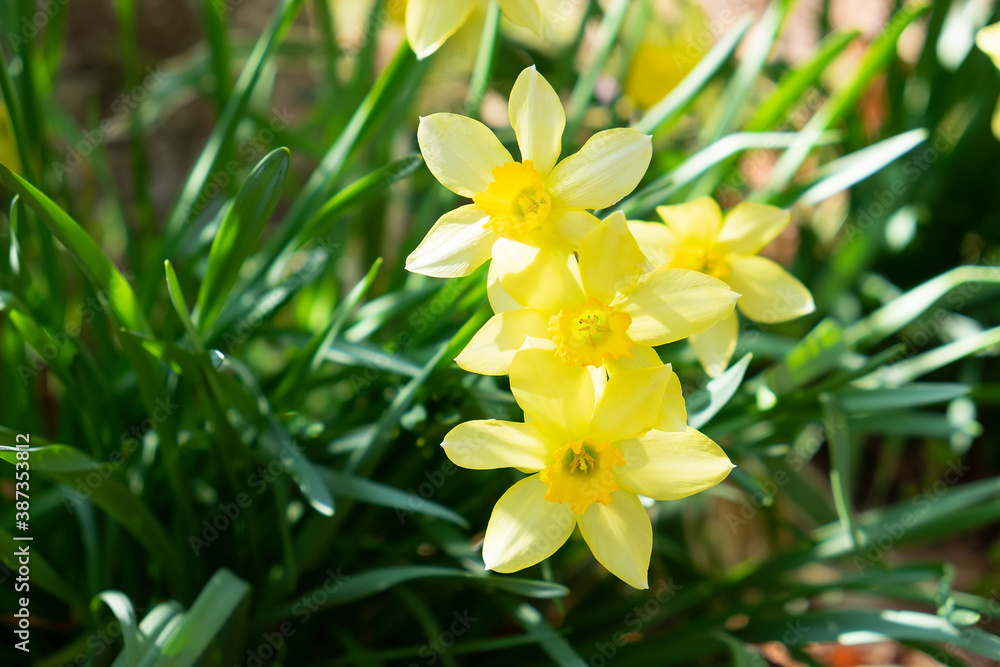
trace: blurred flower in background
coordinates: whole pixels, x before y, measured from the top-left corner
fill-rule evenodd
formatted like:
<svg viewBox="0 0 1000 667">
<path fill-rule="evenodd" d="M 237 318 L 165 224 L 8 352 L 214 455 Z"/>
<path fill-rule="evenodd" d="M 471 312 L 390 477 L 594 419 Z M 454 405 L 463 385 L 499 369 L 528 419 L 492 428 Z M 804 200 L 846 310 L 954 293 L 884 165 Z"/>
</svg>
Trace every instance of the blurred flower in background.
<svg viewBox="0 0 1000 667">
<path fill-rule="evenodd" d="M 979 48 L 990 57 L 995 65 L 1000 69 L 1000 23 L 996 23 L 979 30 L 976 36 L 976 43 Z M 997 104 L 992 120 L 992 129 L 995 136 L 1000 140 L 1000 99 L 998 99 Z"/>
<path fill-rule="evenodd" d="M 627 20 L 641 31 L 640 40 L 629 60 L 624 80 L 624 92 L 639 108 L 646 109 L 652 107 L 674 88 L 694 67 L 710 49 L 714 40 L 708 17 L 700 5 L 690 0 L 675 0 L 668 2 L 658 1 L 653 3 L 651 8 L 644 3 L 636 3 L 630 8 Z"/>
</svg>

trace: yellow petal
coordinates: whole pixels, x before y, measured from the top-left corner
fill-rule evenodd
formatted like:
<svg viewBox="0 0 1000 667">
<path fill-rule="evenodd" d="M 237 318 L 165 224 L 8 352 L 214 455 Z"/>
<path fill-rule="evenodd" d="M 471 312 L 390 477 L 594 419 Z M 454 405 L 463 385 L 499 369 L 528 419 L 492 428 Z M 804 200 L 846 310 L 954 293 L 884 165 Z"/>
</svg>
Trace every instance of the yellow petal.
<svg viewBox="0 0 1000 667">
<path fill-rule="evenodd" d="M 582 209 L 565 209 L 559 208 L 551 211 L 545 223 L 545 227 L 549 232 L 562 239 L 572 248 L 576 249 L 582 241 L 600 222 L 598 218 Z"/>
<path fill-rule="evenodd" d="M 692 201 L 677 205 L 656 207 L 657 212 L 670 228 L 679 243 L 686 243 L 694 241 L 711 241 L 715 239 L 721 228 L 723 219 L 721 211 L 715 200 L 709 197 L 701 197 Z"/>
<path fill-rule="evenodd" d="M 488 270 L 487 283 L 487 293 L 488 299 L 493 310 L 497 314 L 512 310 L 519 310 L 524 308 L 525 306 L 519 303 L 505 291 L 500 282 L 500 278 L 496 262 L 491 262 Z"/>
<path fill-rule="evenodd" d="M 669 500 L 683 498 L 712 487 L 724 480 L 734 466 L 720 447 L 705 435 L 689 427 L 685 431 L 670 433 L 650 430 L 646 435 L 618 444 L 625 457 L 625 464 L 615 469 L 616 478 L 622 486 L 635 492 L 659 500 Z"/>
<path fill-rule="evenodd" d="M 657 367 L 624 371 L 616 374 L 608 380 L 602 396 L 595 407 L 589 433 L 592 440 L 614 442 L 636 437 L 649 431 L 657 421 L 668 382 L 672 373 L 670 366 L 661 365 Z"/>
<path fill-rule="evenodd" d="M 623 212 L 619 211 L 611 215 L 582 241 L 579 250 L 579 264 L 582 282 L 587 296 L 592 296 L 606 304 L 610 303 L 619 292 L 625 292 L 634 287 L 641 273 L 646 260 L 638 245 L 628 229 Z"/>
<path fill-rule="evenodd" d="M 701 333 L 732 312 L 738 296 L 722 281 L 698 272 L 682 269 L 659 269 L 643 276 L 634 291 L 626 296 L 620 307 L 632 316 L 632 324 L 627 332 L 634 341 L 655 346 L 678 340 L 696 333 Z"/>
<path fill-rule="evenodd" d="M 654 268 L 664 267 L 668 262 L 668 254 L 671 247 L 677 244 L 676 237 L 665 224 L 653 222 L 628 221 L 628 227 L 644 255 Z"/>
<path fill-rule="evenodd" d="M 501 238 L 494 246 L 493 257 L 502 286 L 510 296 L 523 305 L 546 314 L 557 312 L 564 306 L 574 306 L 585 299 L 580 282 L 579 271 L 576 261 L 570 253 L 559 247 L 539 247 Z"/>
<path fill-rule="evenodd" d="M 648 515 L 636 495 L 619 489 L 611 494 L 612 502 L 607 505 L 592 503 L 578 520 L 582 535 L 597 559 L 606 569 L 629 585 L 641 590 L 648 588 L 647 577 L 652 545 L 652 527 Z"/>
<path fill-rule="evenodd" d="M 993 60 L 995 66 L 1000 68 L 1000 23 L 996 23 L 979 30 L 976 35 L 976 45 Z"/>
<path fill-rule="evenodd" d="M 405 25 L 407 38 L 418 59 L 423 59 L 435 52 L 448 38 L 458 30 L 467 19 L 475 4 L 469 0 L 409 0 L 406 10 Z"/>
<path fill-rule="evenodd" d="M 566 158 L 556 165 L 546 180 L 547 188 L 554 198 L 557 206 L 572 208 L 601 209 L 612 206 L 634 190 L 647 170 L 651 157 L 651 137 L 626 127 L 598 132 L 586 142 L 579 152 Z"/>
<path fill-rule="evenodd" d="M 551 556 L 571 535 L 576 524 L 576 517 L 569 508 L 568 503 L 555 503 L 544 500 L 547 488 L 536 473 L 516 483 L 501 497 L 494 508 L 488 524 L 483 546 L 483 559 L 487 569 L 505 573 L 517 571 L 531 566 Z"/>
<path fill-rule="evenodd" d="M 594 383 L 585 367 L 569 365 L 555 356 L 553 350 L 540 347 L 526 347 L 515 355 L 510 367 L 510 379 L 511 391 L 522 409 L 552 440 L 566 444 L 572 439 L 580 439 L 586 436 L 593 413 L 595 400 Z"/>
<path fill-rule="evenodd" d="M 406 269 L 412 272 L 435 277 L 459 277 L 469 275 L 490 258 L 492 245 L 500 237 L 482 227 L 486 219 L 482 211 L 471 205 L 466 205 L 445 214 L 436 222 L 419 245 L 406 259 Z"/>
<path fill-rule="evenodd" d="M 729 258 L 730 275 L 726 279 L 734 289 L 742 295 L 739 299 L 738 304 L 741 311 L 752 320 L 766 323 L 783 322 L 813 312 L 814 304 L 811 293 L 802 283 L 774 261 L 762 257 L 761 256 Z"/>
<path fill-rule="evenodd" d="M 740 255 L 754 255 L 770 243 L 790 222 L 790 215 L 788 211 L 777 207 L 749 202 L 744 202 L 731 209 L 726 215 L 717 242 L 729 253 Z"/>
<path fill-rule="evenodd" d="M 997 103 L 994 110 L 991 121 L 991 128 L 995 137 L 1000 140 L 1000 98 L 998 98 Z"/>
<path fill-rule="evenodd" d="M 550 84 L 532 65 L 521 72 L 512 89 L 509 102 L 509 118 L 517 138 L 522 160 L 531 160 L 535 169 L 545 178 L 557 162 L 561 149 L 561 138 L 565 125 L 565 115 L 560 99 Z M 538 11 L 534 0 L 527 0 L 522 4 L 531 4 Z"/>
<path fill-rule="evenodd" d="M 716 377 L 722 374 L 726 369 L 736 346 L 739 329 L 738 315 L 734 312 L 702 333 L 690 336 L 689 341 L 699 361 L 709 376 Z"/>
<path fill-rule="evenodd" d="M 504 14 L 510 21 L 520 26 L 528 28 L 541 37 L 544 31 L 544 25 L 543 16 L 537 0 L 498 0 Z"/>
<path fill-rule="evenodd" d="M 509 373 L 510 365 L 514 355 L 523 344 L 526 336 L 545 337 L 547 329 L 547 318 L 537 311 L 524 309 L 509 311 L 493 316 L 476 334 L 455 360 L 460 367 L 467 371 L 485 375 L 505 375 Z"/>
<path fill-rule="evenodd" d="M 450 113 L 439 113 L 420 118 L 417 136 L 422 155 L 428 168 L 438 181 L 452 192 L 468 198 L 486 190 L 493 179 L 492 170 L 514 160 L 489 128 L 474 119 Z"/>
<path fill-rule="evenodd" d="M 612 376 L 625 370 L 658 367 L 664 364 L 657 353 L 651 346 L 639 344 L 635 344 L 630 350 L 633 355 L 629 358 L 622 356 L 617 359 L 609 358 L 605 359 L 605 367 L 609 376 Z"/>
<path fill-rule="evenodd" d="M 549 448 L 546 439 L 535 424 L 490 420 L 463 422 L 454 428 L 445 436 L 442 445 L 448 458 L 458 466 L 478 470 L 511 467 L 534 472 L 546 467 Z"/>
<path fill-rule="evenodd" d="M 681 384 L 678 376 L 674 373 L 670 364 L 664 364 L 654 349 L 650 346 L 637 344 L 631 348 L 632 358 L 605 359 L 605 367 L 609 375 L 614 376 L 629 369 L 656 368 L 664 366 L 670 370 L 669 377 L 664 392 L 661 408 L 652 428 L 656 430 L 667 431 L 684 431 L 687 423 L 687 413 Z"/>
<path fill-rule="evenodd" d="M 686 405 L 684 400 L 682 387 L 678 376 L 672 370 L 666 386 L 660 412 L 653 428 L 659 431 L 685 431 L 687 423 Z"/>
</svg>

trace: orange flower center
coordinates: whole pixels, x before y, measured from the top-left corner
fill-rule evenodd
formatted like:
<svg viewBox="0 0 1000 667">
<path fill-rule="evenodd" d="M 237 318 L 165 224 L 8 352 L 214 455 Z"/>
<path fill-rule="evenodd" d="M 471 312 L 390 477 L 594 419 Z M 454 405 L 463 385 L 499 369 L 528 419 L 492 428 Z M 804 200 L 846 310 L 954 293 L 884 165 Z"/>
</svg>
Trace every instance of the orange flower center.
<svg viewBox="0 0 1000 667">
<path fill-rule="evenodd" d="M 596 442 L 588 438 L 571 442 L 553 452 L 553 462 L 541 472 L 541 479 L 548 487 L 545 496 L 546 500 L 557 503 L 568 502 L 571 511 L 582 515 L 593 502 L 608 504 L 612 502 L 610 494 L 619 489 L 611 468 L 625 463 L 623 453 L 606 441 Z"/>
<path fill-rule="evenodd" d="M 630 348 L 634 345 L 627 332 L 633 320 L 630 315 L 602 303 L 593 297 L 589 297 L 585 302 L 573 307 L 565 307 L 549 319 L 547 333 L 556 346 L 556 354 L 564 357 L 567 363 L 600 367 L 606 358 L 632 357 Z"/>
<path fill-rule="evenodd" d="M 677 268 L 688 269 L 701 272 L 720 279 L 726 278 L 730 272 L 723 253 L 713 244 L 698 244 L 678 246 L 672 249 L 668 263 L 669 268 Z"/>
<path fill-rule="evenodd" d="M 552 197 L 545 189 L 543 179 L 530 160 L 521 163 L 515 162 L 494 168 L 491 172 L 494 178 L 485 191 L 475 195 L 472 200 L 477 207 L 489 216 L 488 220 L 483 227 L 504 236 L 521 235 L 542 227 L 552 208 Z"/>
</svg>

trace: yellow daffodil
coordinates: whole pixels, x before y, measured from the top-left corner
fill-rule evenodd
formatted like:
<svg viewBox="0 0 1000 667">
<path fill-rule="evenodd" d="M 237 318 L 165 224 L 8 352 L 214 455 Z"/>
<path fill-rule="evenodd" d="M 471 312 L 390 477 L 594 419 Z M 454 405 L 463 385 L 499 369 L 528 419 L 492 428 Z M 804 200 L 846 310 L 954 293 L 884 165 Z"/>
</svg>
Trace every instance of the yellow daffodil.
<svg viewBox="0 0 1000 667">
<path fill-rule="evenodd" d="M 625 127 L 596 133 L 577 153 L 558 162 L 566 117 L 557 93 L 532 66 L 520 74 L 510 95 L 509 114 L 523 161 L 515 161 L 488 127 L 469 117 L 443 113 L 420 118 L 418 141 L 426 164 L 437 180 L 450 190 L 474 201 L 443 215 L 406 261 L 407 270 L 436 277 L 455 277 L 468 275 L 491 257 L 493 244 L 499 239 L 519 239 L 538 245 L 561 244 L 567 254 L 599 223 L 586 209 L 608 208 L 632 191 L 642 178 L 651 159 L 651 137 Z"/>
<path fill-rule="evenodd" d="M 489 293 L 496 314 L 482 328 L 455 360 L 464 369 L 481 374 L 500 375 L 507 373 L 512 359 L 527 337 L 546 338 L 554 342 L 556 355 L 566 363 L 584 366 L 605 367 L 611 375 L 621 370 L 662 365 L 653 347 L 702 332 L 732 312 L 738 295 L 720 280 L 696 271 L 670 268 L 643 273 L 649 266 L 627 227 L 623 213 L 617 211 L 581 241 L 577 258 L 554 247 L 536 247 L 505 239 L 496 242 L 491 269 L 493 281 Z"/>
<path fill-rule="evenodd" d="M 997 68 L 1000 68 L 1000 23 L 996 23 L 978 30 L 976 37 L 976 43 L 979 48 L 990 57 Z M 998 99 L 992 120 L 992 129 L 995 136 L 1000 139 L 1000 99 Z"/>
<path fill-rule="evenodd" d="M 708 52 L 712 44 L 712 31 L 710 22 L 703 8 L 695 2 L 683 0 L 667 3 L 655 3 L 651 9 L 652 14 L 641 27 L 642 36 L 629 63 L 624 82 L 624 93 L 640 108 L 647 109 L 655 105 L 683 80 L 694 67 Z M 630 22 L 642 16 L 641 3 L 636 3 L 630 10 Z"/>
<path fill-rule="evenodd" d="M 695 270 L 724 281 L 741 295 L 737 303 L 740 311 L 751 320 L 764 323 L 784 322 L 812 312 L 815 306 L 809 290 L 776 262 L 756 255 L 791 222 L 788 212 L 776 207 L 752 203 L 741 203 L 723 215 L 717 203 L 708 196 L 681 205 L 657 207 L 657 211 L 666 224 L 630 221 L 629 227 L 646 257 L 654 266 Z M 708 374 L 715 376 L 725 370 L 735 348 L 739 326 L 734 312 L 709 330 L 690 337 L 690 343 Z"/>
<path fill-rule="evenodd" d="M 464 25 L 476 11 L 487 4 L 486 0 L 409 0 L 406 7 L 405 18 L 405 26 L 407 38 L 418 59 L 423 59 L 432 54 Z M 543 16 L 536 0 L 499 0 L 499 4 L 504 15 L 513 23 L 530 29 L 539 34 L 543 32 Z"/>
<path fill-rule="evenodd" d="M 671 375 L 669 366 L 623 371 L 595 389 L 595 382 L 586 368 L 564 364 L 552 354 L 551 343 L 538 341 L 539 345 L 521 350 L 511 366 L 511 390 L 530 422 L 520 423 L 492 420 L 465 422 L 448 433 L 442 444 L 448 457 L 459 466 L 474 469 L 514 468 L 533 474 L 513 485 L 497 502 L 488 524 L 482 553 L 487 569 L 507 573 L 529 567 L 552 555 L 569 537 L 577 525 L 599 563 L 634 588 L 646 589 L 652 537 L 650 520 L 637 494 L 660 500 L 680 499 L 721 483 L 733 466 L 721 448 L 700 432 L 683 426 L 676 432 L 651 431 Z"/>
</svg>

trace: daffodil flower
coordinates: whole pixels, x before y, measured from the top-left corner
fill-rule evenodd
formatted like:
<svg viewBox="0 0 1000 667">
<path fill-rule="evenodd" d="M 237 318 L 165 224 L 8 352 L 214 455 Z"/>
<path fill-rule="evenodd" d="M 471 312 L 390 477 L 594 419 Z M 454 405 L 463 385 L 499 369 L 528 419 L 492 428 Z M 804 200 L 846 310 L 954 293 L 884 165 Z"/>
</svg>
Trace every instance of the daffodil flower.
<svg viewBox="0 0 1000 667">
<path fill-rule="evenodd" d="M 642 3 L 635 3 L 629 10 L 628 22 L 632 23 L 637 19 L 644 19 L 640 40 L 630 60 L 623 83 L 623 91 L 639 108 L 648 109 L 654 106 L 681 82 L 709 51 L 712 43 L 704 38 L 712 33 L 711 23 L 704 9 L 696 2 L 689 0 L 676 0 L 670 3 L 654 3 L 650 15 L 644 15 Z"/>
<path fill-rule="evenodd" d="M 454 114 L 435 114 L 420 119 L 418 141 L 425 161 L 432 174 L 448 189 L 474 201 L 443 215 L 406 261 L 407 270 L 436 277 L 456 277 L 468 275 L 491 257 L 493 245 L 498 239 L 519 239 L 541 246 L 560 245 L 566 255 L 600 222 L 585 210 L 608 208 L 632 191 L 642 178 L 651 159 L 651 137 L 625 127 L 596 133 L 577 153 L 558 162 L 566 117 L 557 93 L 532 66 L 520 74 L 510 95 L 509 114 L 523 161 L 515 161 L 489 128 L 474 119 Z"/>
<path fill-rule="evenodd" d="M 579 247 L 578 258 L 551 247 L 537 247 L 505 240 L 496 243 L 491 271 L 494 281 L 489 293 L 496 315 L 485 324 L 455 360 L 463 369 L 486 375 L 506 375 L 513 358 L 527 337 L 546 338 L 554 342 L 555 355 L 565 363 L 604 368 L 612 375 L 621 370 L 662 365 L 654 347 L 704 331 L 731 313 L 738 297 L 722 280 L 687 269 L 663 269 L 643 273 L 648 263 L 628 229 L 623 213 L 616 212 L 584 238 Z"/>
<path fill-rule="evenodd" d="M 646 257 L 654 266 L 694 270 L 721 279 L 741 295 L 737 303 L 739 310 L 751 320 L 764 323 L 784 322 L 812 312 L 815 304 L 808 288 L 774 261 L 756 255 L 790 223 L 790 213 L 777 207 L 752 203 L 741 203 L 723 215 L 717 203 L 708 196 L 684 204 L 658 207 L 657 211 L 666 224 L 629 221 L 629 227 Z M 690 337 L 690 343 L 706 371 L 714 376 L 725 370 L 736 346 L 739 324 L 734 311 L 709 330 Z"/>
<path fill-rule="evenodd" d="M 720 483 L 734 466 L 715 442 L 692 428 L 668 432 L 651 431 L 669 381 L 670 366 L 625 371 L 610 378 L 599 393 L 588 369 L 563 363 L 540 341 L 538 346 L 524 348 L 513 361 L 510 376 L 512 392 L 530 421 L 524 423 L 490 420 L 462 423 L 447 434 L 442 444 L 447 456 L 457 465 L 473 469 L 515 468 L 533 474 L 513 485 L 497 502 L 488 524 L 482 553 L 487 569 L 506 573 L 524 569 L 552 555 L 569 537 L 577 525 L 599 563 L 634 588 L 647 589 L 647 575 L 653 529 L 637 494 L 662 501 L 687 497 Z"/>
<path fill-rule="evenodd" d="M 475 11 L 484 7 L 488 4 L 487 0 L 409 0 L 406 7 L 405 24 L 407 38 L 418 59 L 424 59 L 438 50 L 443 43 L 465 25 Z M 528 28 L 540 35 L 543 31 L 543 14 L 536 0 L 499 0 L 501 11 L 514 24 Z"/>
</svg>

